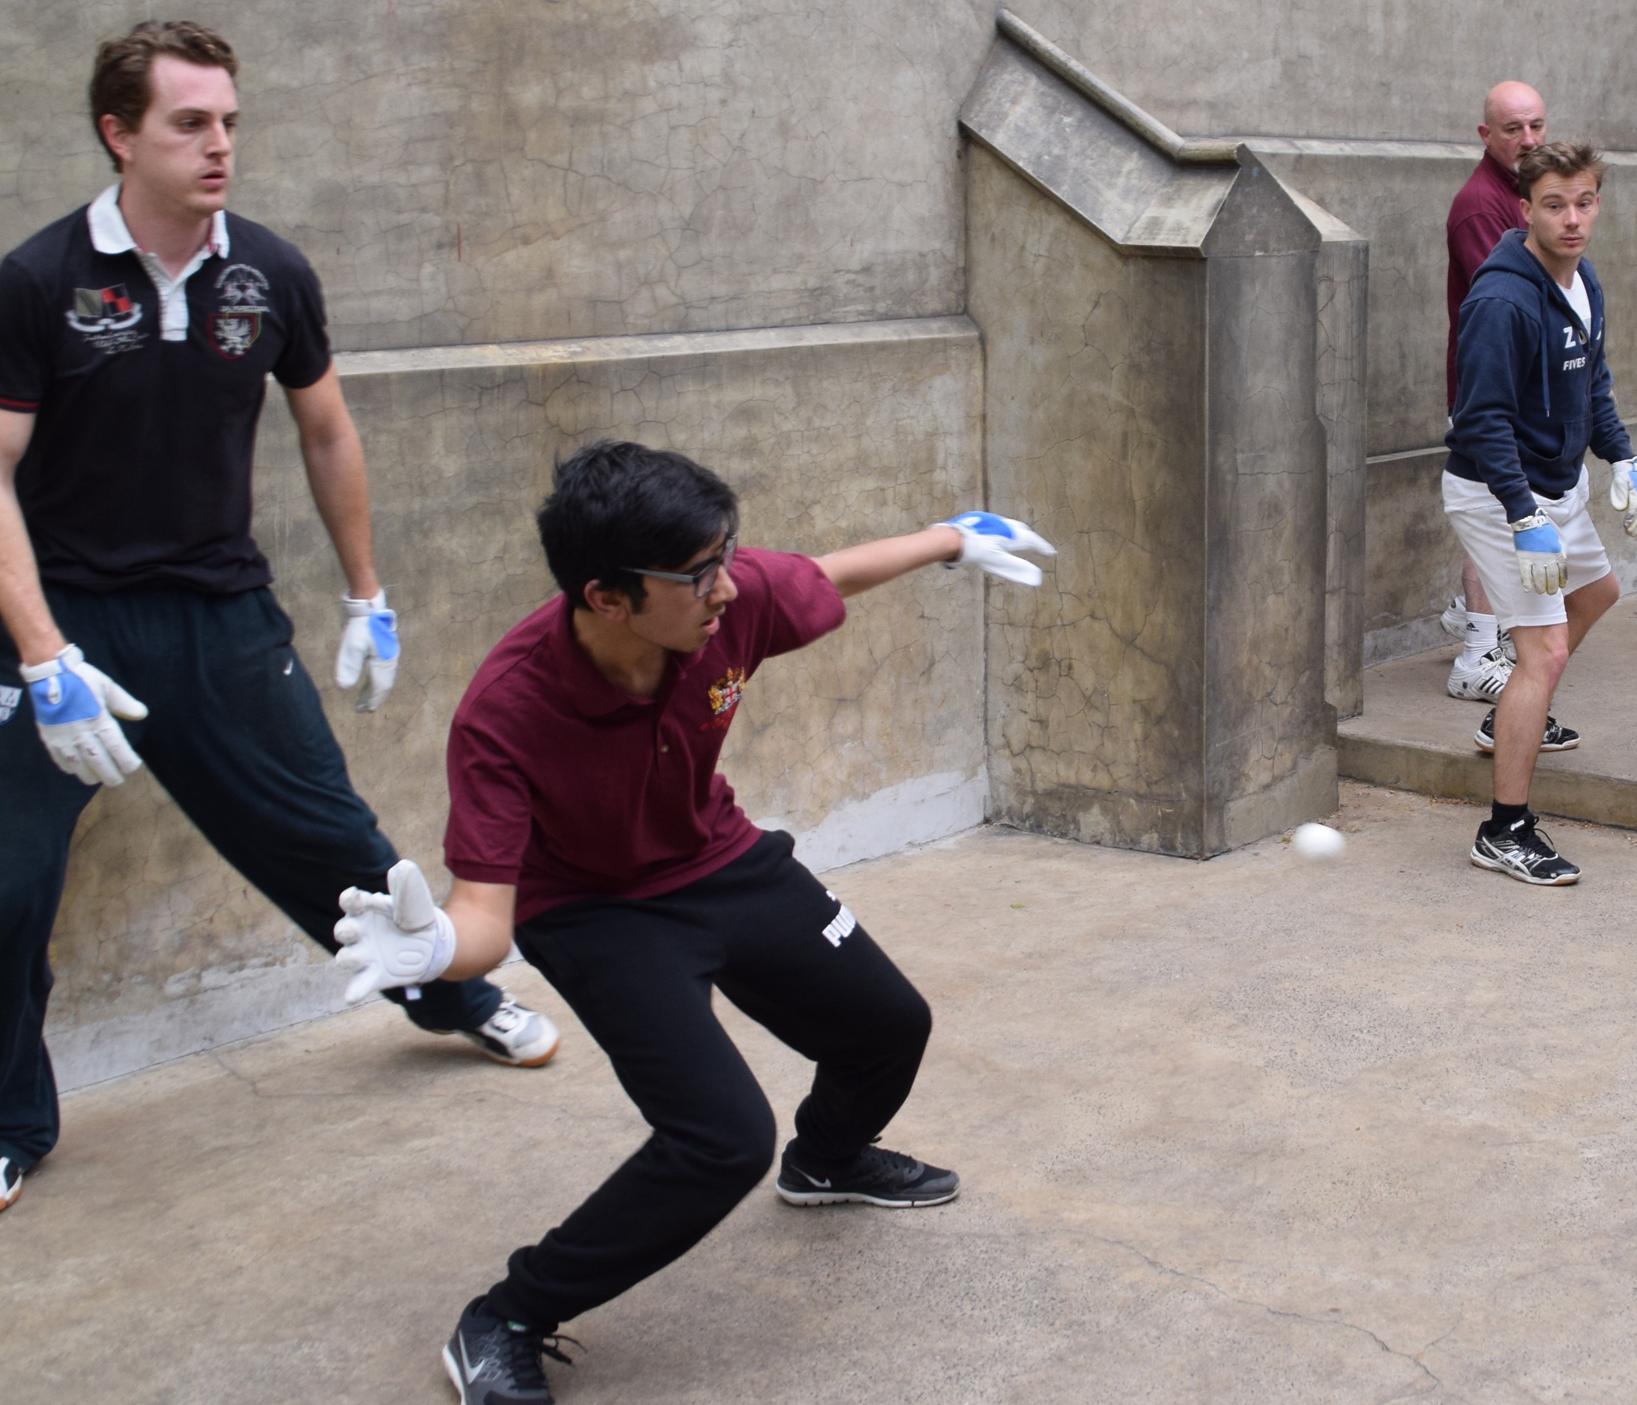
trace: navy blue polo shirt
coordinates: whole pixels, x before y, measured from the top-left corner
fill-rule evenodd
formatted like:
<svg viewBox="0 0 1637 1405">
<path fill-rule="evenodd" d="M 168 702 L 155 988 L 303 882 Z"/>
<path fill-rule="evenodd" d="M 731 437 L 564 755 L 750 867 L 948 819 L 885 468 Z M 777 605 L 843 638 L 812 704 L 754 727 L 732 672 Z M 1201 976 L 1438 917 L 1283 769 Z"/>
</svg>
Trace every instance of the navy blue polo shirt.
<svg viewBox="0 0 1637 1405">
<path fill-rule="evenodd" d="M 260 225 L 225 213 L 214 217 L 210 241 L 177 285 L 133 243 L 117 207 L 117 184 L 89 205 L 41 230 L 0 262 L 0 408 L 36 415 L 31 442 L 17 469 L 16 490 L 43 581 L 105 591 L 160 581 L 223 594 L 266 585 L 272 572 L 251 535 L 251 469 L 256 429 L 270 373 L 285 387 L 301 389 L 321 379 L 331 362 L 319 281 L 299 250 Z"/>
</svg>

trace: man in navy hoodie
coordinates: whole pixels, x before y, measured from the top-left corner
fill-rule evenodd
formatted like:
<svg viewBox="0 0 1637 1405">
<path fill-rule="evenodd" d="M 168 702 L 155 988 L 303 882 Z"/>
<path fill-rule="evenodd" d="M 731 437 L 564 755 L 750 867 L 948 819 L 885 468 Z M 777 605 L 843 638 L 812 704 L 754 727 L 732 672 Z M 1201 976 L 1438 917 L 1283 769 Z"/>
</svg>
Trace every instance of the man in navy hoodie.
<svg viewBox="0 0 1637 1405">
<path fill-rule="evenodd" d="M 1538 752 L 1572 748 L 1580 738 L 1549 715 L 1549 703 L 1571 652 L 1620 594 L 1588 510 L 1587 447 L 1615 465 L 1611 497 L 1616 508 L 1629 509 L 1625 530 L 1637 535 L 1637 493 L 1631 446 L 1615 405 L 1605 354 L 1603 291 L 1584 254 L 1597 216 L 1605 164 L 1589 146 L 1553 142 L 1526 153 L 1518 165 L 1518 184 L 1525 229 L 1508 232 L 1479 270 L 1460 310 L 1457 352 L 1458 393 L 1446 442 L 1450 452 L 1443 479 L 1444 510 L 1479 571 L 1501 627 L 1511 628 L 1519 659 L 1504 692 L 1475 735 L 1476 745 L 1494 754 L 1494 806 L 1471 848 L 1472 863 L 1532 884 L 1558 886 L 1577 882 L 1580 870 L 1555 851 L 1526 804 Z"/>
</svg>

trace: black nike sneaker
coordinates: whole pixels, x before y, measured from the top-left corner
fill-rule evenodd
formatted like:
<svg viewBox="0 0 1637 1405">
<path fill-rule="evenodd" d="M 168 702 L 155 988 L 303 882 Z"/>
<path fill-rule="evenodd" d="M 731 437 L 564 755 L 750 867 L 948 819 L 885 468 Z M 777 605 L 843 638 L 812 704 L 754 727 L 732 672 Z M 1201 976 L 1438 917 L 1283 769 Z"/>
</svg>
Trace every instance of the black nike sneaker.
<svg viewBox="0 0 1637 1405">
<path fill-rule="evenodd" d="M 841 1167 L 822 1167 L 816 1164 L 800 1165 L 792 1158 L 790 1145 L 785 1148 L 775 1186 L 778 1195 L 790 1205 L 805 1206 L 845 1203 L 864 1203 L 886 1208 L 910 1208 L 942 1204 L 957 1198 L 960 1177 L 953 1171 L 930 1166 L 911 1157 L 871 1145 Z"/>
<path fill-rule="evenodd" d="M 484 1298 L 479 1297 L 467 1306 L 442 1354 L 446 1370 L 459 1391 L 462 1405 L 553 1405 L 554 1400 L 543 1368 L 542 1355 L 572 1365 L 570 1360 L 560 1349 L 560 1343 L 571 1339 L 545 1336 L 520 1324 L 511 1323 L 489 1312 Z"/>
</svg>

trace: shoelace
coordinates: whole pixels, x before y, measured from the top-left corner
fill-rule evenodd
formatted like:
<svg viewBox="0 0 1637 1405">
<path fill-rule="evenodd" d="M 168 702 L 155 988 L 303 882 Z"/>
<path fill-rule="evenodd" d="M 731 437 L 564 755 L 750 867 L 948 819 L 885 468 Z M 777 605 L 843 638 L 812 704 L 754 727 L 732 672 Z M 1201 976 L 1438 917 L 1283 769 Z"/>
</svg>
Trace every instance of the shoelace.
<svg viewBox="0 0 1637 1405">
<path fill-rule="evenodd" d="M 523 1012 L 509 1001 L 501 1005 L 487 1023 L 491 1024 L 498 1032 L 509 1033 L 520 1025 L 525 1017 Z"/>
<path fill-rule="evenodd" d="M 909 1170 L 917 1164 L 915 1158 L 873 1144 L 868 1146 L 861 1152 L 859 1160 L 866 1165 L 884 1170 Z"/>
<path fill-rule="evenodd" d="M 503 1323 L 495 1334 L 497 1348 L 512 1379 L 519 1387 L 545 1389 L 547 1384 L 541 1357 L 546 1356 L 572 1368 L 575 1363 L 561 1348 L 564 1343 L 583 1349 L 582 1344 L 573 1338 L 555 1334 L 548 1337 L 535 1336 L 527 1330 Z"/>
</svg>

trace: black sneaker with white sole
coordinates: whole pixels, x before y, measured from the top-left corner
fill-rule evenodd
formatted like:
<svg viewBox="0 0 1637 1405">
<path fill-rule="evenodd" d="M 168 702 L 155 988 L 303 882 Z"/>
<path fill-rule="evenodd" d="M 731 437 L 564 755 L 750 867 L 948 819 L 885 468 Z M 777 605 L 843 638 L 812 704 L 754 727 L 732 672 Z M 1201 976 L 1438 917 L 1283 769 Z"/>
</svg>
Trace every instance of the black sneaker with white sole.
<svg viewBox="0 0 1637 1405">
<path fill-rule="evenodd" d="M 1542 752 L 1564 751 L 1577 747 L 1580 742 L 1580 735 L 1577 731 L 1563 726 L 1553 717 L 1549 715 L 1545 727 L 1540 748 Z M 1494 733 L 1495 709 L 1491 708 L 1474 735 L 1474 742 L 1479 750 L 1491 753 L 1495 750 L 1495 737 Z"/>
<path fill-rule="evenodd" d="M 1470 857 L 1475 866 L 1502 873 L 1523 882 L 1539 886 L 1566 886 L 1579 881 L 1580 870 L 1557 853 L 1546 835 L 1537 828 L 1535 816 L 1528 813 L 1498 834 L 1490 834 L 1488 823 L 1480 825 Z"/>
<path fill-rule="evenodd" d="M 468 1304 L 442 1354 L 446 1370 L 459 1391 L 462 1405 L 554 1405 L 541 1357 L 545 1356 L 572 1366 L 558 1344 L 572 1339 L 545 1336 L 519 1324 L 511 1323 L 489 1312 L 482 1296 Z"/>
<path fill-rule="evenodd" d="M 953 1171 L 930 1166 L 911 1157 L 871 1145 L 842 1167 L 801 1166 L 792 1158 L 790 1145 L 785 1148 L 775 1186 L 778 1195 L 789 1204 L 803 1207 L 841 1203 L 863 1203 L 886 1208 L 910 1208 L 942 1204 L 957 1198 L 960 1177 Z"/>
</svg>

